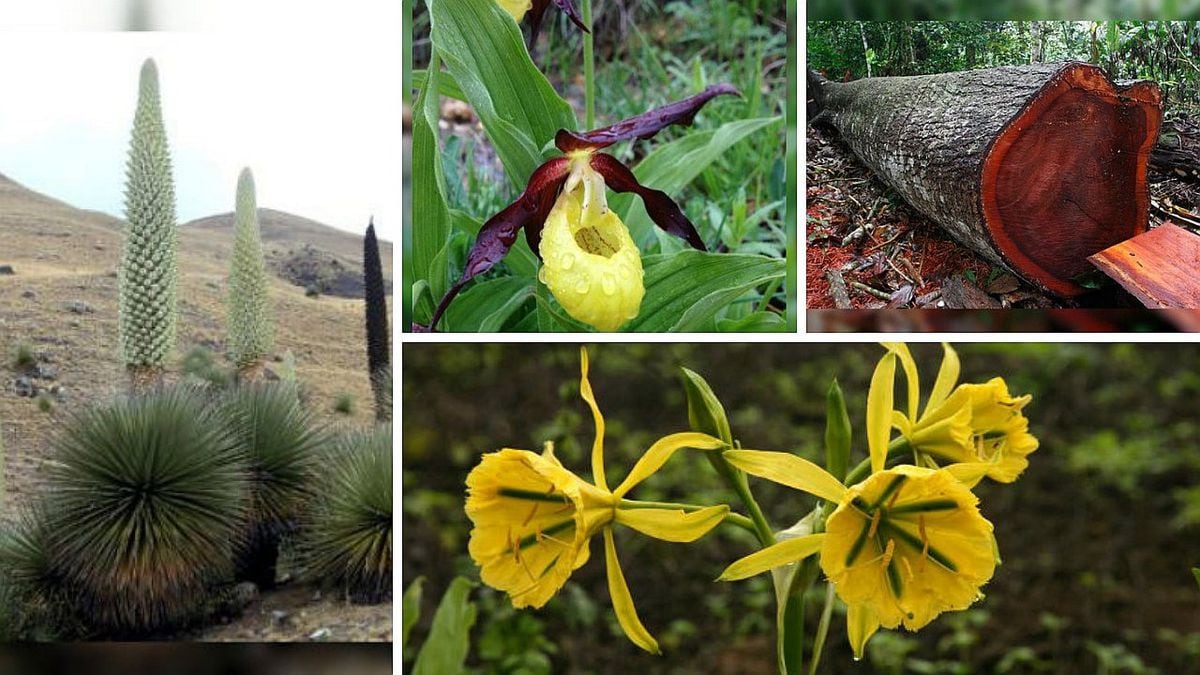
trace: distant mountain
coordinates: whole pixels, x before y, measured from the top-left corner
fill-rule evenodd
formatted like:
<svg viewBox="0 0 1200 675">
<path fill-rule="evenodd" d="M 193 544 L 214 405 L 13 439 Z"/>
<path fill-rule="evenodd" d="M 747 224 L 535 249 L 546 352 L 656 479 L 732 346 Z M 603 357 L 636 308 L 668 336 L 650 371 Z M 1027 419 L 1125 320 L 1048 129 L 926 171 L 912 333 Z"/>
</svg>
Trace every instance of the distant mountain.
<svg viewBox="0 0 1200 675">
<path fill-rule="evenodd" d="M 281 277 L 296 285 L 313 292 L 344 297 L 361 298 L 363 294 L 362 265 L 362 236 L 346 232 L 303 217 L 272 209 L 260 208 L 258 213 L 265 253 L 269 266 Z M 183 225 L 184 230 L 197 230 L 215 233 L 231 238 L 235 215 L 230 212 L 188 222 Z M 381 257 L 390 292 L 392 254 L 392 243 L 380 242 Z"/>
</svg>

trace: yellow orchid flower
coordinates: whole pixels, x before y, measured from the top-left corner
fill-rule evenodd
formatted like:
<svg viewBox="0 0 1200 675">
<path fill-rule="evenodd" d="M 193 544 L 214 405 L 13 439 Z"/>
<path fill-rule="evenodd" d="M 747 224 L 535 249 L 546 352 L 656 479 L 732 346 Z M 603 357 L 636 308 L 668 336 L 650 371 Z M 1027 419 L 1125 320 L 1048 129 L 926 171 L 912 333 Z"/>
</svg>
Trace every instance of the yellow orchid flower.
<svg viewBox="0 0 1200 675">
<path fill-rule="evenodd" d="M 890 432 L 896 355 L 889 351 L 877 365 L 868 394 L 867 431 L 871 471 L 867 478 L 849 488 L 818 465 L 789 453 L 742 450 L 727 450 L 723 456 L 741 471 L 810 493 L 837 506 L 825 522 L 825 531 L 780 542 L 732 563 L 721 575 L 720 580 L 742 579 L 819 554 L 821 569 L 847 607 L 847 630 L 856 658 L 861 658 L 867 641 L 880 627 L 918 630 L 944 611 L 963 610 L 982 596 L 979 589 L 992 577 L 997 561 L 992 525 L 979 512 L 976 498 L 953 468 L 940 469 L 906 466 L 885 469 Z"/>
<path fill-rule="evenodd" d="M 576 152 L 571 155 L 571 173 L 546 221 L 539 247 L 540 256 L 544 262 L 539 271 L 539 278 L 571 316 L 602 331 L 614 331 L 627 321 L 637 316 L 645 291 L 640 253 L 627 228 L 616 213 L 607 208 L 604 179 L 590 167 L 588 152 Z"/>
<path fill-rule="evenodd" d="M 1038 448 L 1038 439 L 1028 432 L 1029 423 L 1021 411 L 1031 400 L 1031 394 L 1013 398 L 1004 379 L 996 377 L 983 384 L 956 384 L 960 368 L 958 356 L 951 346 L 943 344 L 944 357 L 933 389 L 922 413 L 918 416 L 919 377 L 915 362 L 906 346 L 898 343 L 884 343 L 885 347 L 896 354 L 902 364 L 908 387 L 908 413 L 894 413 L 893 422 L 915 451 L 954 463 L 980 464 L 978 474 L 1003 483 L 1013 483 L 1028 465 L 1027 456 Z"/>
<path fill-rule="evenodd" d="M 587 562 L 591 537 L 603 534 L 609 591 L 620 626 L 632 642 L 647 651 L 660 654 L 658 644 L 640 621 L 618 560 L 612 529 L 616 522 L 650 536 L 671 542 L 688 542 L 697 540 L 726 518 L 728 505 L 713 506 L 693 511 L 631 503 L 623 498 L 632 488 L 655 472 L 680 448 L 716 450 L 726 446 L 722 441 L 702 433 L 688 432 L 669 435 L 653 443 L 614 491 L 606 483 L 603 450 L 605 423 L 589 382 L 587 352 L 581 348 L 581 396 L 591 408 L 596 430 L 592 453 L 593 485 L 583 480 L 560 464 L 548 442 L 543 453 L 507 448 L 486 455 L 467 477 L 468 494 L 466 512 L 474 526 L 470 534 L 469 553 L 481 570 L 481 579 L 488 585 L 508 593 L 515 607 L 541 607 L 563 586 L 573 571 Z"/>
<path fill-rule="evenodd" d="M 607 207 L 607 190 L 638 195 L 650 219 L 663 231 L 680 238 L 696 250 L 707 251 L 705 242 L 681 208 L 664 192 L 641 184 L 632 170 L 603 149 L 625 140 L 648 139 L 671 124 L 690 125 L 698 111 L 716 96 L 741 94 L 730 84 L 716 84 L 695 95 L 599 129 L 582 132 L 559 129 L 553 142 L 561 154 L 544 161 L 530 176 L 520 197 L 483 223 L 469 251 L 461 277 L 446 291 L 427 325 L 413 324 L 414 332 L 432 332 L 452 301 L 472 280 L 502 260 L 524 230 L 526 241 L 542 262 L 538 277 L 570 315 L 603 331 L 614 331 L 638 313 L 645 291 L 640 253 L 625 224 Z"/>
</svg>

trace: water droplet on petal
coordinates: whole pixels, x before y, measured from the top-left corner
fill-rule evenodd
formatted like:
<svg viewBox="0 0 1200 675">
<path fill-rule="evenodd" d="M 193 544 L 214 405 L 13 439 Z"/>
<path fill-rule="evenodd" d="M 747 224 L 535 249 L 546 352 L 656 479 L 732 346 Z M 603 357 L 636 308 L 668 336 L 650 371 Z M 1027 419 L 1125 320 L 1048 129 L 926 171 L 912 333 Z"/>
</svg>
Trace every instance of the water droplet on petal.
<svg viewBox="0 0 1200 675">
<path fill-rule="evenodd" d="M 538 278 L 541 283 L 546 284 L 548 283 L 547 280 L 546 266 L 542 264 L 538 271 Z"/>
<path fill-rule="evenodd" d="M 606 272 L 602 278 L 602 284 L 601 284 L 603 293 L 607 296 L 611 296 L 615 294 L 616 290 L 616 283 L 612 275 Z"/>
<path fill-rule="evenodd" d="M 575 262 L 575 257 L 572 253 L 568 252 L 562 255 L 560 259 L 560 265 L 563 270 L 570 270 L 573 266 Z"/>
<path fill-rule="evenodd" d="M 587 294 L 590 290 L 590 282 L 585 279 L 581 279 L 576 282 L 575 291 L 580 294 Z"/>
</svg>

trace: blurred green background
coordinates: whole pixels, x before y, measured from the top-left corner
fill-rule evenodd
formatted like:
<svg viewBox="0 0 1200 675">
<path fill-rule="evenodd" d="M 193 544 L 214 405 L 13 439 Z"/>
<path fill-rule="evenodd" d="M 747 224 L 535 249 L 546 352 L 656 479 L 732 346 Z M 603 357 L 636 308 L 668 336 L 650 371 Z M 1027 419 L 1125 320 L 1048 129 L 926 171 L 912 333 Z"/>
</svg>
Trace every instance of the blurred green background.
<svg viewBox="0 0 1200 675">
<path fill-rule="evenodd" d="M 821 672 L 946 673 L 1182 673 L 1200 670 L 1200 593 L 1190 569 L 1200 562 L 1200 442 L 1198 345 L 961 344 L 964 382 L 1004 376 L 1013 392 L 1034 394 L 1026 412 L 1041 443 L 1027 472 L 1013 486 L 981 485 L 982 512 L 994 523 L 1004 562 L 985 591 L 988 597 L 968 611 L 944 615 L 919 634 L 885 631 L 874 637 L 862 665 L 852 662 L 839 614 L 834 621 Z M 750 534 L 723 526 L 695 545 L 670 544 L 617 528 L 621 562 L 643 621 L 664 647 L 662 658 L 642 654 L 621 635 L 610 607 L 601 557 L 577 571 L 560 594 L 540 611 L 514 611 L 506 597 L 480 585 L 472 595 L 479 609 L 468 663 L 480 673 L 613 673 L 774 672 L 773 598 L 767 576 L 730 584 L 712 581 L 729 562 L 754 550 Z M 578 393 L 578 346 L 532 344 L 406 344 L 403 351 L 403 586 L 426 577 L 422 616 L 408 645 L 421 645 L 437 600 L 455 575 L 479 576 L 466 551 L 469 523 L 463 511 L 466 475 L 482 454 L 505 446 L 536 450 L 552 439 L 564 464 L 586 478 L 593 423 Z M 606 446 L 610 482 L 618 480 L 655 438 L 687 428 L 687 412 L 677 368 L 684 365 L 706 376 L 727 409 L 735 437 L 747 448 L 791 450 L 821 462 L 826 389 L 836 376 L 845 391 L 855 435 L 855 461 L 865 456 L 862 428 L 867 381 L 882 348 L 871 344 L 611 344 L 591 347 L 592 383 L 609 425 Z M 634 491 L 633 498 L 737 504 L 703 458 L 684 452 Z M 794 491 L 754 479 L 751 485 L 776 530 L 787 527 L 811 508 L 814 500 Z M 929 389 L 942 353 L 936 344 L 912 346 Z M 808 636 L 815 630 L 818 612 L 810 610 Z"/>
<path fill-rule="evenodd" d="M 808 20 L 858 19 L 875 20 L 896 19 L 943 20 L 988 19 L 1158 19 L 1194 18 L 1200 15 L 1200 0 L 989 0 L 982 2 L 975 0 L 812 0 L 807 3 Z"/>
</svg>

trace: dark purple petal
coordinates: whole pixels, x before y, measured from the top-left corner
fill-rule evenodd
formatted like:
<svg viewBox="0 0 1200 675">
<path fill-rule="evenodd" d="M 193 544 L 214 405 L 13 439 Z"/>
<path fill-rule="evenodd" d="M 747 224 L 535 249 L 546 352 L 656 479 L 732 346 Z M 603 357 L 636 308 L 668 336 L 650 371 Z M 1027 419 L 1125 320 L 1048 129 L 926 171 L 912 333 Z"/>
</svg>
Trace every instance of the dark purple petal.
<svg viewBox="0 0 1200 675">
<path fill-rule="evenodd" d="M 556 134 L 555 145 L 564 153 L 579 150 L 600 149 L 621 141 L 635 138 L 644 139 L 650 138 L 666 127 L 674 124 L 691 125 L 696 114 L 708 101 L 717 96 L 726 94 L 740 96 L 740 92 L 732 85 L 724 83 L 710 86 L 698 95 L 658 108 L 600 129 L 581 133 L 561 130 Z"/>
<path fill-rule="evenodd" d="M 533 172 L 522 195 L 515 201 L 484 223 L 469 252 L 462 276 L 448 291 L 439 304 L 429 324 L 429 331 L 435 330 L 440 317 L 453 299 L 472 278 L 487 271 L 505 256 L 515 241 L 519 231 L 524 228 L 531 247 L 536 252 L 541 230 L 555 197 L 567 177 L 570 161 L 564 157 L 558 157 L 547 161 Z"/>
<path fill-rule="evenodd" d="M 636 193 L 643 200 L 647 213 L 661 229 L 686 241 L 694 248 L 703 251 L 708 250 L 694 226 L 672 199 L 664 192 L 641 185 L 631 171 L 617 159 L 605 153 L 595 153 L 590 160 L 591 167 L 603 176 L 607 187 L 619 193 L 630 192 Z"/>
<path fill-rule="evenodd" d="M 530 12 L 530 22 L 531 30 L 529 38 L 529 46 L 531 50 L 540 31 L 546 9 L 551 2 L 567 15 L 570 20 L 583 32 L 590 33 L 589 27 L 585 26 L 581 17 L 572 0 L 533 0 Z"/>
</svg>

